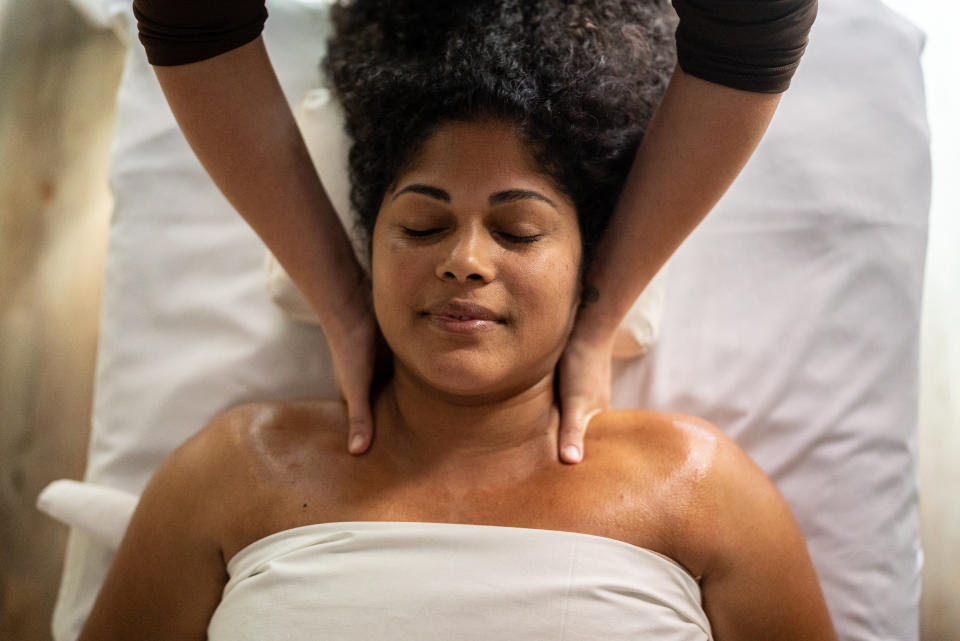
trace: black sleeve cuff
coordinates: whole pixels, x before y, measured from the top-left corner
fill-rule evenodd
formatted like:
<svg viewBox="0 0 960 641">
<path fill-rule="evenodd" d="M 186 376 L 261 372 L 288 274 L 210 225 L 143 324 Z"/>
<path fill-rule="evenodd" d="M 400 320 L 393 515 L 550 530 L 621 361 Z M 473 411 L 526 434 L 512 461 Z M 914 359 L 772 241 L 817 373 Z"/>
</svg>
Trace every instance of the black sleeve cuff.
<svg viewBox="0 0 960 641">
<path fill-rule="evenodd" d="M 764 93 L 780 93 L 787 89 L 806 47 L 809 33 L 817 12 L 817 0 L 672 0 L 680 19 L 676 35 L 678 62 L 685 73 L 736 89 Z"/>
<path fill-rule="evenodd" d="M 138 23 L 139 38 L 145 49 L 149 63 L 158 66 L 175 66 L 208 59 L 253 41 L 262 33 L 267 14 L 264 0 L 134 0 L 133 10 Z"/>
</svg>

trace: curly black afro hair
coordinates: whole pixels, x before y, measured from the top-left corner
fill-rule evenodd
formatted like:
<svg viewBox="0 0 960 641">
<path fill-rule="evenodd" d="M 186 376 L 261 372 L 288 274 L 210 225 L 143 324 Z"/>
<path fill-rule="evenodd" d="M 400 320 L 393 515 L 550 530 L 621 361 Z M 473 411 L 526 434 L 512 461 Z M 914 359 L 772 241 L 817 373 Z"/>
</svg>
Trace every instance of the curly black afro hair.
<svg viewBox="0 0 960 641">
<path fill-rule="evenodd" d="M 676 59 L 674 37 L 676 17 L 668 0 L 482 0 L 467 2 L 435 0 L 354 0 L 333 7 L 334 31 L 324 65 L 345 112 L 347 132 L 354 142 L 350 154 L 351 200 L 369 241 L 384 194 L 434 131 L 446 122 L 494 117 L 513 124 L 542 169 L 575 204 L 586 253 L 605 228 L 643 134 L 669 80 Z"/>
</svg>

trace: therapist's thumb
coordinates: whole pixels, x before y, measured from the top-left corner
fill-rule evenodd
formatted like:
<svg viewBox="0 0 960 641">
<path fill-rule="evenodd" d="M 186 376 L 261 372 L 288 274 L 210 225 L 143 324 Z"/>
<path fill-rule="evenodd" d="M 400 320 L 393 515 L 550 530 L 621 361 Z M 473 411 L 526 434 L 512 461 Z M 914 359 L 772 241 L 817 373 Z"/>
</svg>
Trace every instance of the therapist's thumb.
<svg viewBox="0 0 960 641">
<path fill-rule="evenodd" d="M 364 389 L 353 389 L 350 394 L 346 389 L 342 390 L 347 406 L 349 424 L 348 445 L 348 451 L 354 455 L 362 454 L 369 449 L 373 436 L 373 419 L 370 405 L 369 390 L 368 386 Z"/>
<path fill-rule="evenodd" d="M 356 455 L 362 454 L 370 448 L 374 435 L 374 425 L 370 399 L 371 384 L 373 380 L 377 348 L 377 336 L 375 320 L 368 314 L 353 322 L 350 331 L 345 334 L 328 333 L 328 341 L 330 346 L 335 378 L 340 397 L 346 404 L 348 423 L 347 448 L 350 453 Z"/>
<path fill-rule="evenodd" d="M 601 411 L 583 397 L 565 397 L 562 403 L 559 442 L 559 454 L 562 462 L 570 464 L 579 463 L 584 457 L 584 438 L 591 418 Z"/>
</svg>

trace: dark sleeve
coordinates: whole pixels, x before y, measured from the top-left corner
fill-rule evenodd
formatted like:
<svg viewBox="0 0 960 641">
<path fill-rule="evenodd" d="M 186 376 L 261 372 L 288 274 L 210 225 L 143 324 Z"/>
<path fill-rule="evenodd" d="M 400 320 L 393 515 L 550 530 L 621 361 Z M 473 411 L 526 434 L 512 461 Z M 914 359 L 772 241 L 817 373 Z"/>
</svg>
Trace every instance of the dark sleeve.
<svg viewBox="0 0 960 641">
<path fill-rule="evenodd" d="M 252 41 L 262 32 L 267 15 L 265 0 L 133 0 L 133 11 L 138 22 L 139 38 L 146 51 L 148 60 L 152 65 L 163 66 L 179 65 L 207 59 L 236 48 Z"/>
<path fill-rule="evenodd" d="M 766 93 L 780 93 L 787 89 L 806 46 L 809 32 L 817 12 L 817 0 L 672 0 L 680 20 L 676 35 L 678 62 L 684 72 L 708 81 L 738 89 Z"/>
</svg>

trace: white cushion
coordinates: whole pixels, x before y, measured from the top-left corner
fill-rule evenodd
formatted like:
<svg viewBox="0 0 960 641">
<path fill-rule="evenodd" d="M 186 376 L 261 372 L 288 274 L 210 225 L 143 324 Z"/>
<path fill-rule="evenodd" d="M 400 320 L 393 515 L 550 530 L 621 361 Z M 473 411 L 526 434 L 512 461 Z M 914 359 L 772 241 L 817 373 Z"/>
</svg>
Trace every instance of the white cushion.
<svg viewBox="0 0 960 641">
<path fill-rule="evenodd" d="M 37 509 L 62 522 L 80 529 L 112 550 L 116 550 L 120 544 L 139 499 L 138 495 L 119 489 L 69 480 L 57 480 L 48 485 L 37 498 Z"/>
<path fill-rule="evenodd" d="M 807 53 L 767 135 L 739 181 L 672 260 L 660 339 L 643 359 L 617 362 L 614 405 L 685 412 L 705 416 L 733 435 L 777 482 L 798 515 L 843 640 L 915 640 L 920 557 L 917 531 L 915 467 L 918 320 L 929 191 L 928 142 L 919 59 L 923 35 L 876 0 L 847 0 L 822 4 Z M 132 37 L 119 94 L 111 180 L 117 203 L 111 225 L 87 481 L 138 494 L 160 459 L 218 412 L 243 401 L 335 393 L 326 346 L 318 329 L 291 321 L 268 299 L 263 245 L 212 186 L 177 129 L 136 39 Z M 328 27 L 322 2 L 270 1 L 265 40 L 291 106 L 320 84 L 319 64 Z M 72 531 L 53 628 L 57 641 L 75 638 L 109 566 L 109 548 L 76 529 Z"/>
</svg>

